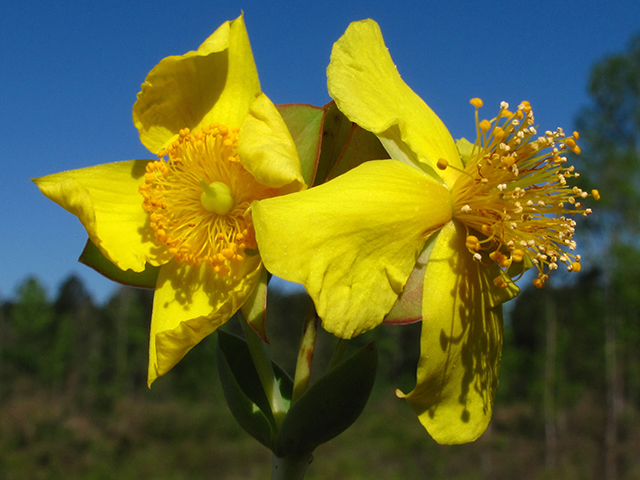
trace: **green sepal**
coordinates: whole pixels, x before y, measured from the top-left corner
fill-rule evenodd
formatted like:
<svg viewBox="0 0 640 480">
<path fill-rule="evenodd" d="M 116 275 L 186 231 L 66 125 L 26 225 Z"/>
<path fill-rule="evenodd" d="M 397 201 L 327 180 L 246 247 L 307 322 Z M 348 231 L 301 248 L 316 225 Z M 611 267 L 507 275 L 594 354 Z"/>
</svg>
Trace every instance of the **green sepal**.
<svg viewBox="0 0 640 480">
<path fill-rule="evenodd" d="M 327 181 L 345 173 L 350 170 L 367 161 L 376 160 L 388 159 L 389 155 L 376 135 L 363 129 L 357 125 L 353 124 L 348 138 L 329 173 L 328 172 Z"/>
<path fill-rule="evenodd" d="M 278 438 L 275 453 L 278 457 L 312 452 L 317 446 L 330 440 L 346 430 L 358 417 L 366 405 L 375 381 L 377 366 L 377 350 L 374 341 L 364 347 L 349 358 L 331 370 L 306 391 L 289 410 L 282 424 Z"/>
<path fill-rule="evenodd" d="M 507 270 L 507 275 L 511 278 L 518 278 L 524 274 L 528 270 L 534 266 L 531 260 L 528 255 L 524 255 L 522 262 L 512 262 Z"/>
<path fill-rule="evenodd" d="M 422 308 L 424 277 L 426 269 L 434 244 L 439 232 L 436 232 L 428 238 L 404 287 L 396 302 L 384 319 L 384 323 L 401 325 L 414 323 L 422 320 L 423 313 Z"/>
<path fill-rule="evenodd" d="M 266 396 L 253 362 L 246 340 L 218 329 L 218 338 L 217 361 L 219 374 L 225 398 L 234 417 L 240 426 L 253 437 L 271 450 L 275 449 L 277 434 L 277 427 Z M 272 362 L 275 374 L 286 406 L 290 403 L 293 383 L 290 377 L 276 364 Z"/>
<path fill-rule="evenodd" d="M 282 104 L 276 105 L 291 134 L 297 149 L 301 165 L 302 174 L 306 184 L 310 186 L 312 185 L 316 173 L 320 151 L 322 135 L 322 128 L 325 111 L 324 108 L 314 106 L 306 104 Z"/>
<path fill-rule="evenodd" d="M 291 134 L 299 154 L 303 177 L 308 186 L 318 185 L 347 171 L 368 160 L 385 159 L 390 157 L 376 136 L 353 123 L 336 107 L 332 100 L 322 108 L 305 104 L 281 104 L 277 107 Z"/>
<path fill-rule="evenodd" d="M 85 247 L 78 260 L 80 262 L 92 268 L 102 275 L 110 279 L 119 283 L 131 286 L 145 288 L 155 288 L 160 268 L 146 263 L 144 271 L 140 272 L 134 272 L 130 270 L 123 271 L 106 258 L 98 248 L 88 239 Z"/>
<path fill-rule="evenodd" d="M 314 185 L 318 185 L 326 181 L 330 172 L 335 166 L 351 134 L 354 124 L 338 109 L 333 101 L 323 107 L 324 115 L 323 119 L 321 148 L 317 171 L 314 181 Z"/>
<path fill-rule="evenodd" d="M 496 263 L 492 263 L 487 268 L 483 267 L 480 271 L 480 279 L 483 289 L 486 293 L 489 304 L 491 308 L 497 307 L 516 297 L 520 290 L 514 282 Z M 495 285 L 494 280 L 498 275 L 502 277 L 506 284 L 506 287 L 502 288 Z"/>
<path fill-rule="evenodd" d="M 263 342 L 268 343 L 266 332 L 266 317 L 268 273 L 266 268 L 262 267 L 258 281 L 252 292 L 242 305 L 241 310 L 243 315 L 252 329 L 256 332 Z"/>
<path fill-rule="evenodd" d="M 467 164 L 470 158 L 474 145 L 465 138 L 462 138 L 455 141 L 456 146 L 460 155 L 463 165 Z"/>
</svg>

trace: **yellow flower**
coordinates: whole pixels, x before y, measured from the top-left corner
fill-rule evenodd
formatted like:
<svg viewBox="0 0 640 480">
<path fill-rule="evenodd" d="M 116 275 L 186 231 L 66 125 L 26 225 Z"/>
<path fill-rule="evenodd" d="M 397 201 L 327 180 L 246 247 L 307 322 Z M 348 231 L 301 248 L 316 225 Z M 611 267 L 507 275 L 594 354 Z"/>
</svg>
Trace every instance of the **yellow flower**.
<svg viewBox="0 0 640 480">
<path fill-rule="evenodd" d="M 277 109 L 262 92 L 244 22 L 241 15 L 237 20 L 225 23 L 195 51 L 163 59 L 148 75 L 133 109 L 133 118 L 142 142 L 158 159 L 120 162 L 49 175 L 34 180 L 44 195 L 77 216 L 86 229 L 90 239 L 110 261 L 122 270 L 143 271 L 146 264 L 160 267 L 155 291 L 151 329 L 148 385 L 171 369 L 191 348 L 229 319 L 250 296 L 264 272 L 255 239 L 252 222 L 246 211 L 253 201 L 305 188 L 294 143 Z"/>
<path fill-rule="evenodd" d="M 267 268 L 278 277 L 304 284 L 314 301 L 325 328 L 341 338 L 351 338 L 392 317 L 396 320 L 422 320 L 421 349 L 416 388 L 405 396 L 430 434 L 440 443 L 462 443 L 474 440 L 484 432 L 491 417 L 502 345 L 502 303 L 518 294 L 509 274 L 520 274 L 533 263 L 540 269 L 535 284 L 542 285 L 550 272 L 563 262 L 569 270 L 578 271 L 580 266 L 572 238 L 575 222 L 566 215 L 590 213 L 579 204 L 586 193 L 566 186 L 566 178 L 578 175 L 564 165 L 563 151 L 578 150 L 574 137 L 564 138 L 562 131 L 548 132 L 537 139 L 530 106 L 524 101 L 513 114 L 504 103 L 496 119 L 477 121 L 478 138 L 474 145 L 462 141 L 458 148 L 438 116 L 402 81 L 388 52 L 377 24 L 372 19 L 351 24 L 341 39 L 335 44 L 328 69 L 328 88 L 339 109 L 352 121 L 377 135 L 393 160 L 370 161 L 323 185 L 290 196 L 256 202 L 252 210 L 260 252 Z M 418 313 L 412 316 L 411 302 L 419 304 Z M 475 98 L 471 103 L 478 108 L 482 102 Z"/>
</svg>

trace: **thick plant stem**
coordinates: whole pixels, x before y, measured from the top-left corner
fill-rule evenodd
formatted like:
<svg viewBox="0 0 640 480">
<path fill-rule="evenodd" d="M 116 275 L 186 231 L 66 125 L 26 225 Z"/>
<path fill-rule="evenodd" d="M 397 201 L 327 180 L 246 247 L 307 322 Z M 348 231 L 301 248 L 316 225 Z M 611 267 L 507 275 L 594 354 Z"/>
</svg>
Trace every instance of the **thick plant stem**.
<svg viewBox="0 0 640 480">
<path fill-rule="evenodd" d="M 316 340 L 318 324 L 318 318 L 313 303 L 310 298 L 305 316 L 305 320 L 296 365 L 292 397 L 292 405 L 296 402 L 308 388 L 309 383 L 311 366 Z"/>
<path fill-rule="evenodd" d="M 271 408 L 276 424 L 279 429 L 286 414 L 286 410 L 279 388 L 275 375 L 272 364 L 267 351 L 266 346 L 253 329 L 248 324 L 244 318 L 240 315 L 240 320 L 253 361 Z"/>
<path fill-rule="evenodd" d="M 281 458 L 274 455 L 272 458 L 272 473 L 271 480 L 302 480 L 306 472 L 307 468 L 313 459 L 313 455 L 310 453 L 305 453 L 303 454 L 290 455 Z"/>
</svg>

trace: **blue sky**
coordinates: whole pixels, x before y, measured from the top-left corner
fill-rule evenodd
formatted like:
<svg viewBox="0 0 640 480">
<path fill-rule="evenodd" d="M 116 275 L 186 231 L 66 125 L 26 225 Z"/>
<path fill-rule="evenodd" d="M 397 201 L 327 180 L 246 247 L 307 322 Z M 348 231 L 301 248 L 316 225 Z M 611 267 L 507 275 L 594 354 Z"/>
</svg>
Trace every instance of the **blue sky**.
<svg viewBox="0 0 640 480">
<path fill-rule="evenodd" d="M 131 119 L 131 108 L 146 74 L 161 58 L 195 49 L 223 22 L 237 17 L 243 10 L 264 92 L 276 103 L 299 102 L 322 105 L 328 102 L 325 73 L 332 45 L 352 21 L 373 17 L 380 25 L 387 44 L 404 80 L 437 112 L 455 137 L 473 137 L 473 110 L 467 101 L 476 96 L 483 98 L 486 112 L 503 100 L 513 104 L 529 99 L 542 129 L 572 128 L 576 113 L 587 103 L 586 84 L 592 66 L 607 55 L 623 51 L 632 35 L 640 33 L 639 8 L 636 0 L 621 0 L 607 4 L 580 1 L 498 2 L 425 1 L 365 2 L 333 1 L 316 2 L 200 1 L 29 1 L 5 2 L 0 17 L 0 154 L 4 174 L 0 178 L 0 226 L 2 233 L 0 256 L 0 301 L 12 296 L 17 285 L 29 275 L 38 275 L 54 296 L 59 282 L 71 273 L 79 274 L 95 297 L 103 301 L 116 285 L 76 261 L 87 238 L 77 219 L 43 197 L 28 178 L 113 161 L 151 157 L 140 143 Z"/>
</svg>

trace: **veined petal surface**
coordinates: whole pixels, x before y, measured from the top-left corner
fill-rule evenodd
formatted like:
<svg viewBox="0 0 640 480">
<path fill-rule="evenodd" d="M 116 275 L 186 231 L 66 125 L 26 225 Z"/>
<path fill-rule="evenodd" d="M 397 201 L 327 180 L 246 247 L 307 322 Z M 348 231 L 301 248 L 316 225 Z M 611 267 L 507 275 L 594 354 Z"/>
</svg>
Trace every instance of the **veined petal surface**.
<svg viewBox="0 0 640 480">
<path fill-rule="evenodd" d="M 473 441 L 485 431 L 491 418 L 493 401 L 498 382 L 498 373 L 503 337 L 501 307 L 494 308 L 490 306 L 487 293 L 488 283 L 485 267 L 475 262 L 465 246 L 466 232 L 464 226 L 453 220 L 438 233 L 425 273 L 423 300 L 423 321 L 421 339 L 421 355 L 418 366 L 416 388 L 405 396 L 422 423 L 435 440 L 443 444 L 455 444 Z"/>
<path fill-rule="evenodd" d="M 149 215 L 142 208 L 143 198 L 137 187 L 144 182 L 145 167 L 149 160 L 132 160 L 101 165 L 63 172 L 34 179 L 43 194 L 77 217 L 85 228 L 91 240 L 112 263 L 122 270 L 130 269 L 136 272 L 143 271 L 147 262 L 156 266 L 167 262 L 170 257 L 167 249 L 156 242 L 153 231 L 149 224 Z"/>
<path fill-rule="evenodd" d="M 189 350 L 227 321 L 236 312 L 251 293 L 258 281 L 261 269 L 261 263 L 258 256 L 247 257 L 243 263 L 243 271 L 238 274 L 236 278 L 220 277 L 216 275 L 208 264 L 194 266 L 173 261 L 161 267 L 158 279 L 154 298 L 150 340 L 148 383 L 149 387 L 156 378 L 165 374 L 183 358 Z"/>
<path fill-rule="evenodd" d="M 198 49 L 179 56 L 171 56 L 162 60 L 148 74 L 133 108 L 133 121 L 139 131 L 141 142 L 154 154 L 176 138 L 180 130 L 187 127 L 192 130 L 216 122 L 238 129 L 251 104 L 261 92 L 259 80 L 243 17 L 239 16 L 236 20 L 226 22 L 213 33 Z"/>
<path fill-rule="evenodd" d="M 445 158 L 451 165 L 462 168 L 462 164 L 453 139 L 443 123 L 425 102 L 402 80 L 388 51 L 377 23 L 370 19 L 352 23 L 341 38 L 334 45 L 329 66 L 327 70 L 329 92 L 341 111 L 352 121 L 388 141 L 398 141 L 392 127 L 399 127 L 401 140 L 416 154 L 418 161 L 423 162 L 439 173 L 445 184 L 451 186 L 458 172 L 450 168 L 441 173 L 435 166 L 439 158 Z"/>
<path fill-rule="evenodd" d="M 252 205 L 254 226 L 261 255 L 267 269 L 281 278 L 303 284 L 313 299 L 325 329 L 342 338 L 351 338 L 380 324 L 400 294 L 426 240 L 432 232 L 450 220 L 452 215 L 449 190 L 418 169 L 394 160 L 369 161 L 330 182 L 302 192 L 256 202 Z"/>
</svg>

